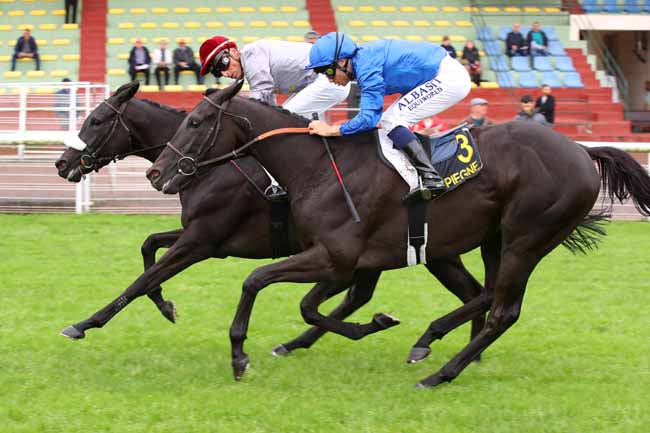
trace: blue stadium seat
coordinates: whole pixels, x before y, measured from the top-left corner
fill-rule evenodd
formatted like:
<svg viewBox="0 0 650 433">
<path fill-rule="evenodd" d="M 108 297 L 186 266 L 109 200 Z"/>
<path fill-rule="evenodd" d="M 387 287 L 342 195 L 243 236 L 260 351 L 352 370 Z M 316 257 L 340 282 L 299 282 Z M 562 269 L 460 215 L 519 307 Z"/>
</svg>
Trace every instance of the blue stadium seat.
<svg viewBox="0 0 650 433">
<path fill-rule="evenodd" d="M 560 42 L 558 41 L 549 41 L 548 51 L 550 55 L 557 56 L 566 56 L 566 53 L 563 48 Z"/>
<path fill-rule="evenodd" d="M 601 9 L 599 5 L 598 4 L 598 0 L 582 0 L 582 7 L 585 12 L 590 13 L 599 13 Z"/>
<path fill-rule="evenodd" d="M 493 34 L 492 33 L 492 29 L 489 27 L 480 27 L 482 28 L 477 28 L 477 38 L 480 40 L 485 41 L 489 41 L 494 40 Z"/>
<path fill-rule="evenodd" d="M 543 27 L 542 29 L 548 37 L 549 41 L 553 40 L 557 40 L 559 39 L 555 31 L 555 28 L 551 27 Z"/>
<path fill-rule="evenodd" d="M 487 55 L 492 56 L 496 56 L 502 54 L 502 51 L 499 43 L 495 41 L 484 41 L 483 44 L 483 49 L 486 53 Z"/>
<path fill-rule="evenodd" d="M 537 77 L 534 73 L 530 72 L 526 72 L 519 74 L 519 81 L 520 87 L 529 88 L 535 88 L 539 87 L 539 83 L 538 82 Z"/>
<path fill-rule="evenodd" d="M 645 12 L 650 13 L 650 0 L 645 0 L 643 6 L 643 12 Z"/>
<path fill-rule="evenodd" d="M 503 26 L 504 27 L 500 27 L 498 33 L 498 39 L 502 41 L 505 41 L 507 37 L 508 33 L 513 29 L 511 27 Z"/>
<path fill-rule="evenodd" d="M 542 56 L 535 56 L 537 57 L 533 57 L 533 66 L 535 70 L 542 71 L 542 72 L 547 71 L 551 71 L 554 69 L 550 62 L 548 57 Z"/>
<path fill-rule="evenodd" d="M 512 88 L 517 87 L 516 84 L 515 80 L 511 72 L 507 71 L 508 72 L 498 72 L 496 73 L 498 85 L 502 88 Z"/>
<path fill-rule="evenodd" d="M 498 72 L 505 72 L 510 70 L 506 57 L 502 54 L 495 56 L 489 56 L 490 67 L 493 71 Z"/>
<path fill-rule="evenodd" d="M 564 84 L 566 87 L 575 88 L 581 88 L 585 87 L 581 80 L 579 73 L 575 72 L 568 72 L 570 73 L 565 73 L 563 77 Z"/>
<path fill-rule="evenodd" d="M 563 87 L 562 86 L 562 85 L 559 79 L 559 78 L 555 72 L 543 72 L 541 77 L 542 83 L 543 85 L 547 85 L 553 88 Z"/>
<path fill-rule="evenodd" d="M 613 13 L 619 13 L 621 12 L 621 8 L 619 6 L 617 2 L 619 0 L 604 0 L 603 5 L 603 10 L 604 12 Z"/>
<path fill-rule="evenodd" d="M 521 26 L 520 28 L 520 32 L 523 34 L 524 38 L 526 38 L 531 29 L 531 26 Z"/>
<path fill-rule="evenodd" d="M 530 65 L 529 58 L 527 57 L 515 56 L 517 57 L 512 57 L 511 61 L 511 65 L 513 70 L 519 72 L 528 72 L 531 70 Z"/>
<path fill-rule="evenodd" d="M 628 13 L 641 13 L 641 9 L 639 5 L 637 0 L 625 0 L 625 2 L 623 10 Z"/>
<path fill-rule="evenodd" d="M 571 58 L 567 56 L 558 56 L 560 57 L 555 57 L 555 69 L 556 69 L 562 72 L 575 72 L 575 69 L 572 62 Z"/>
</svg>

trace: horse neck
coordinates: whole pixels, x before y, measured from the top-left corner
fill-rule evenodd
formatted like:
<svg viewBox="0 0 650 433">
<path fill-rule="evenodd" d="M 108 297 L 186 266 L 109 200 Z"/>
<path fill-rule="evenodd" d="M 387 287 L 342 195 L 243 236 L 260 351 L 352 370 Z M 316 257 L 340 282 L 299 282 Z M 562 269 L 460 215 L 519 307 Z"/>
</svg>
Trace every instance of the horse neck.
<svg viewBox="0 0 650 433">
<path fill-rule="evenodd" d="M 318 182 L 319 176 L 331 176 L 330 162 L 322 142 L 322 138 L 304 133 L 284 134 L 272 137 L 255 144 L 251 148 L 251 152 L 255 157 L 279 183 L 290 189 L 299 188 L 301 184 Z M 306 127 L 306 123 L 295 117 L 271 107 L 266 107 L 253 101 L 245 101 L 246 109 L 241 111 L 249 120 L 253 126 L 253 136 L 276 129 L 290 127 Z M 358 153 L 347 147 L 337 145 L 341 140 L 350 141 L 344 137 L 331 140 L 331 145 L 336 147 L 337 162 L 345 166 L 357 164 Z"/>
<path fill-rule="evenodd" d="M 128 119 L 133 127 L 133 134 L 132 147 L 129 151 L 143 150 L 134 154 L 153 163 L 163 151 L 164 147 L 145 150 L 150 147 L 163 144 L 171 139 L 182 122 L 186 113 L 174 113 L 139 100 L 134 99 L 132 103 L 137 101 L 137 111 L 133 111 L 129 113 L 132 118 Z"/>
</svg>

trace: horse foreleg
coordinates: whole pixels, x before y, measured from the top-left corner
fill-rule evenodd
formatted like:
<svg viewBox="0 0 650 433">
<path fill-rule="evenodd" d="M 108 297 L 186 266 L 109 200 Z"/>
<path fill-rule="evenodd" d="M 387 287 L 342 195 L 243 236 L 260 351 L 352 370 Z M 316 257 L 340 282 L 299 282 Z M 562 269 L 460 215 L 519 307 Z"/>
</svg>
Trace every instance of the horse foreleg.
<svg viewBox="0 0 650 433">
<path fill-rule="evenodd" d="M 112 318 L 136 298 L 148 293 L 170 278 L 176 275 L 191 265 L 211 256 L 212 246 L 206 243 L 189 239 L 182 236 L 157 262 L 146 271 L 119 296 L 88 319 L 70 326 L 63 330 L 60 334 L 75 339 L 85 338 L 85 330 L 92 328 L 101 328 Z"/>
<path fill-rule="evenodd" d="M 281 281 L 294 282 L 335 281 L 336 274 L 327 250 L 321 246 L 315 246 L 307 250 L 281 261 L 255 269 L 244 282 L 240 299 L 235 316 L 230 329 L 232 366 L 235 379 L 240 380 L 249 364 L 249 358 L 243 348 L 246 337 L 253 306 L 257 295 L 261 290 L 270 284 Z"/>
<path fill-rule="evenodd" d="M 155 233 L 148 236 L 141 247 L 145 271 L 151 267 L 155 262 L 155 255 L 158 249 L 163 248 L 170 248 L 180 237 L 183 233 L 183 229 L 178 229 L 172 231 L 160 233 Z M 162 295 L 162 286 L 157 286 L 150 292 L 147 295 L 156 305 L 163 316 L 173 323 L 175 323 L 177 316 L 175 305 L 172 301 L 165 301 Z"/>
<path fill-rule="evenodd" d="M 330 318 L 339 319 L 344 319 L 370 301 L 375 291 L 380 272 L 360 272 L 355 275 L 353 284 L 348 291 L 343 300 L 329 315 Z M 287 355 L 292 351 L 299 348 L 309 348 L 328 331 L 314 326 L 303 333 L 294 339 L 278 346 L 273 350 L 273 354 L 279 356 Z"/>
</svg>

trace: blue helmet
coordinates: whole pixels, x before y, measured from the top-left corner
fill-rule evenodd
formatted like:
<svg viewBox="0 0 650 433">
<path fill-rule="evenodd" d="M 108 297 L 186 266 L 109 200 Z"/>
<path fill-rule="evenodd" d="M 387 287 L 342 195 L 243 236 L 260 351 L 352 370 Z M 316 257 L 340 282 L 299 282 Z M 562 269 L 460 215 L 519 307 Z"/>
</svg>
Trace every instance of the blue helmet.
<svg viewBox="0 0 650 433">
<path fill-rule="evenodd" d="M 331 65 L 341 59 L 345 59 L 353 57 L 359 47 L 349 38 L 342 33 L 334 32 L 330 32 L 319 39 L 314 43 L 310 51 L 310 64 L 304 67 L 307 70 Z"/>
</svg>

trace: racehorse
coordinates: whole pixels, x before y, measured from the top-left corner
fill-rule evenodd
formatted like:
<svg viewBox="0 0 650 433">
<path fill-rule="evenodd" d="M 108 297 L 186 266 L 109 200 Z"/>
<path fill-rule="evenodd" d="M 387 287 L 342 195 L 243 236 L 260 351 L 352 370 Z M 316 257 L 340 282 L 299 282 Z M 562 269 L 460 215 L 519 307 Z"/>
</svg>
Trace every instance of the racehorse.
<svg viewBox="0 0 650 433">
<path fill-rule="evenodd" d="M 274 245 L 268 228 L 271 222 L 271 205 L 263 191 L 269 183 L 268 177 L 259 164 L 251 157 L 244 157 L 231 164 L 220 166 L 206 172 L 181 193 L 182 214 L 181 219 L 184 229 L 150 235 L 141 247 L 146 271 L 129 287 L 148 294 L 166 318 L 175 323 L 176 315 L 174 303 L 163 299 L 160 284 L 195 263 L 210 257 L 221 258 L 232 256 L 251 258 L 269 258 L 274 256 Z M 134 82 L 119 88 L 114 95 L 94 109 L 84 123 L 79 135 L 88 146 L 82 151 L 68 148 L 55 163 L 60 176 L 77 183 L 84 174 L 100 169 L 111 161 L 121 159 L 127 155 L 139 155 L 153 162 L 162 151 L 160 144 L 172 137 L 184 118 L 186 113 L 148 101 L 133 98 L 138 89 L 138 83 Z M 482 287 L 464 267 L 458 256 L 430 262 L 426 267 L 453 293 L 465 302 L 477 297 Z M 336 318 L 344 318 L 371 300 L 380 272 L 358 272 L 350 290 L 342 302 L 331 314 Z M 62 331 L 63 335 L 76 339 L 83 338 L 88 328 L 101 327 L 124 306 L 120 303 L 105 308 L 86 320 L 70 326 Z M 296 338 L 275 348 L 274 354 L 284 355 L 298 348 L 308 348 L 326 331 L 314 327 Z M 359 338 L 399 323 L 380 313 L 362 331 L 348 336 Z M 298 253 L 299 249 L 295 236 L 290 237 L 287 253 Z M 162 247 L 171 248 L 154 266 L 156 250 Z M 473 323 L 472 334 L 476 334 L 482 327 L 484 318 L 477 318 Z M 346 287 L 332 287 L 333 292 L 342 290 Z"/>
<path fill-rule="evenodd" d="M 233 366 L 243 365 L 249 358 L 242 349 L 253 304 L 260 290 L 275 282 L 349 282 L 356 272 L 392 269 L 406 266 L 405 244 L 407 211 L 402 201 L 407 192 L 407 184 L 379 158 L 375 132 L 328 139 L 362 221 L 358 224 L 349 218 L 349 212 L 319 137 L 303 134 L 280 134 L 279 128 L 306 127 L 306 121 L 283 110 L 236 96 L 243 83 L 238 82 L 223 90 L 206 96 L 189 114 L 147 174 L 153 186 L 167 193 L 175 193 L 186 185 L 195 169 L 226 162 L 248 151 L 290 192 L 292 213 L 303 252 L 281 261 L 257 268 L 244 281 L 240 302 L 231 331 Z M 478 176 L 428 205 L 426 218 L 429 226 L 426 260 L 458 255 L 480 246 L 486 268 L 485 291 L 478 297 L 433 323 L 415 347 L 425 347 L 440 336 L 437 328 L 442 324 L 454 328 L 489 311 L 486 325 L 473 340 L 439 371 L 419 382 L 419 386 L 434 386 L 455 379 L 469 363 L 518 320 L 528 279 L 540 260 L 563 242 L 585 249 L 593 247 L 599 232 L 586 236 L 575 229 L 593 227 L 589 213 L 597 199 L 601 183 L 607 184 L 611 200 L 631 195 L 644 215 L 650 214 L 650 177 L 636 161 L 624 152 L 611 148 L 587 149 L 549 128 L 517 122 L 510 122 L 477 130 L 474 135 L 485 167 Z M 319 303 L 328 296 L 327 283 L 319 283 L 301 302 L 303 317 L 307 323 L 338 332 L 358 326 L 322 316 L 317 310 Z M 592 158 L 601 166 L 601 174 L 595 169 Z"/>
</svg>

